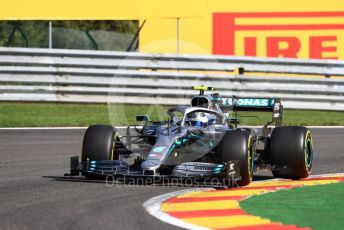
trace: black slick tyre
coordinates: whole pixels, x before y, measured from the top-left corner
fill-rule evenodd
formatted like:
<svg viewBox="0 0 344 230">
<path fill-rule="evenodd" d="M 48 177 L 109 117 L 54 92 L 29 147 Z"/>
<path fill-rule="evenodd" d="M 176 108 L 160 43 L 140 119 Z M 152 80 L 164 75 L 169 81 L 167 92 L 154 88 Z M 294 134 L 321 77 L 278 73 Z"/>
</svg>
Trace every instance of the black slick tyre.
<svg viewBox="0 0 344 230">
<path fill-rule="evenodd" d="M 86 130 L 83 141 L 82 152 L 82 162 L 84 163 L 88 161 L 112 160 L 118 160 L 118 155 L 115 150 L 115 144 L 119 137 L 116 129 L 110 126 L 102 125 L 92 125 Z M 84 173 L 85 177 L 89 179 L 97 179 L 94 175 L 88 173 Z"/>
<path fill-rule="evenodd" d="M 254 158 L 256 150 L 255 143 L 250 133 L 246 131 L 238 130 L 231 130 L 226 132 L 221 141 L 219 145 L 219 149 L 218 153 L 219 161 L 222 163 L 226 163 L 230 161 L 239 161 L 240 173 L 241 179 L 237 181 L 238 185 L 242 186 L 246 186 L 252 181 L 254 169 Z"/>
<path fill-rule="evenodd" d="M 298 126 L 287 126 L 283 127 L 278 127 L 274 129 L 271 135 L 270 144 L 270 157 L 271 163 L 275 165 L 276 169 L 272 171 L 274 177 L 283 178 L 294 179 L 298 179 L 305 178 L 309 176 L 311 172 L 313 161 L 313 142 L 310 130 L 304 127 Z"/>
</svg>

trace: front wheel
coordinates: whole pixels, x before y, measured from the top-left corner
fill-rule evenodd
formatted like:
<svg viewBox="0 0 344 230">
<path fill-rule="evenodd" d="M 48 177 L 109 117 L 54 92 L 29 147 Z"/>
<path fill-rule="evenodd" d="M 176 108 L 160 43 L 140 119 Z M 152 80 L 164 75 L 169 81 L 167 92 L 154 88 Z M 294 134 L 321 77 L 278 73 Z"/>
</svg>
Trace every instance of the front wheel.
<svg viewBox="0 0 344 230">
<path fill-rule="evenodd" d="M 304 127 L 296 126 L 287 126 L 285 127 L 279 127 L 275 128 L 271 135 L 270 144 L 270 152 L 271 162 L 276 165 L 276 169 L 272 171 L 274 177 L 293 179 L 298 179 L 305 178 L 309 176 L 311 172 L 313 161 L 313 142 L 310 130 Z"/>
<path fill-rule="evenodd" d="M 82 151 L 82 162 L 84 163 L 88 161 L 113 160 L 118 160 L 118 155 L 115 150 L 115 142 L 119 141 L 119 137 L 118 133 L 116 129 L 110 126 L 102 125 L 91 125 L 86 131 L 84 137 Z M 86 178 L 95 179 L 90 173 L 85 173 Z"/>
<path fill-rule="evenodd" d="M 226 132 L 221 141 L 219 145 L 219 149 L 218 153 L 219 161 L 222 163 L 226 163 L 230 161 L 239 161 L 240 173 L 241 179 L 237 183 L 241 186 L 247 185 L 252 181 L 254 169 L 254 160 L 256 149 L 256 145 L 250 133 L 246 131 L 236 130 L 231 130 Z"/>
</svg>

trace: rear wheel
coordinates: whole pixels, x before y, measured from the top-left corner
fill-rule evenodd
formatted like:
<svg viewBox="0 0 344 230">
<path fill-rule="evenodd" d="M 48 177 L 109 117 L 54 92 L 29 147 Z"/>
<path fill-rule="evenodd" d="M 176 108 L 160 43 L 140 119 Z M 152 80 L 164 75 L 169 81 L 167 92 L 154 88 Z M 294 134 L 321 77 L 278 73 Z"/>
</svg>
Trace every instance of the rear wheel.
<svg viewBox="0 0 344 230">
<path fill-rule="evenodd" d="M 91 125 L 86 131 L 84 137 L 82 151 L 82 163 L 93 160 L 97 161 L 102 160 L 118 160 L 118 155 L 115 150 L 115 142 L 119 141 L 119 137 L 118 133 L 116 129 L 110 126 L 102 125 Z M 91 174 L 85 173 L 86 178 L 93 179 L 97 179 Z"/>
<path fill-rule="evenodd" d="M 241 179 L 237 183 L 241 186 L 247 185 L 252 181 L 254 169 L 254 158 L 256 150 L 256 145 L 250 133 L 246 131 L 236 130 L 232 130 L 226 132 L 219 145 L 219 152 L 218 156 L 221 163 L 227 163 L 230 161 L 239 161 L 240 173 Z"/>
<path fill-rule="evenodd" d="M 275 177 L 294 179 L 299 179 L 304 178 L 309 176 L 311 172 L 313 160 L 313 142 L 312 138 L 311 133 L 307 128 L 298 126 L 288 126 L 284 127 L 279 127 L 275 128 L 271 135 L 270 144 L 270 152 L 271 162 L 277 166 L 276 170 L 271 171 Z"/>
</svg>

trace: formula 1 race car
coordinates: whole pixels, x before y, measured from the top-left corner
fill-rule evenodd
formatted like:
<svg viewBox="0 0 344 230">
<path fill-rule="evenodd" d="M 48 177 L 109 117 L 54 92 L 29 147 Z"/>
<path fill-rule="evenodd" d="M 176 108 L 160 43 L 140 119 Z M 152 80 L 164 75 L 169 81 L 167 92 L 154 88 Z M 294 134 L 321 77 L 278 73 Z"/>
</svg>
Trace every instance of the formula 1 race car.
<svg viewBox="0 0 344 230">
<path fill-rule="evenodd" d="M 311 173 L 313 154 L 313 146 L 311 134 L 307 128 L 298 126 L 282 126 L 282 112 L 283 108 L 279 99 L 275 98 L 239 98 L 235 97 L 223 98 L 217 93 L 204 95 L 205 90 L 214 90 L 210 87 L 198 86 L 194 90 L 200 90 L 200 94 L 192 97 L 190 106 L 177 106 L 167 110 L 168 120 L 152 122 L 147 115 L 137 115 L 135 120 L 145 124 L 128 126 L 125 135 L 120 135 L 116 128 L 104 125 L 92 125 L 85 131 L 82 150 L 81 163 L 78 157 L 71 157 L 71 176 L 82 174 L 87 178 L 93 178 L 97 176 L 138 176 L 190 178 L 222 178 L 229 179 L 235 174 L 237 183 L 242 186 L 247 185 L 252 181 L 253 173 L 260 170 L 270 169 L 275 177 L 298 179 L 307 177 Z M 263 126 L 260 130 L 251 128 L 238 127 L 239 122 L 238 111 L 259 111 L 272 112 L 272 120 Z"/>
</svg>

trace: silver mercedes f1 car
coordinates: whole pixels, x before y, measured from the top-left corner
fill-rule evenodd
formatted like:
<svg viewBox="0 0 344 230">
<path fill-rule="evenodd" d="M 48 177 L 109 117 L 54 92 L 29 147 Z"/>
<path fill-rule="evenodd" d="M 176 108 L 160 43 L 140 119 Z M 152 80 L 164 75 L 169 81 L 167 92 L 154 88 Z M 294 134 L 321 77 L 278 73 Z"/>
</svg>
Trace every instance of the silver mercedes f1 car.
<svg viewBox="0 0 344 230">
<path fill-rule="evenodd" d="M 192 87 L 200 93 L 192 97 L 190 105 L 173 107 L 167 110 L 168 119 L 163 121 L 151 121 L 147 115 L 137 115 L 136 119 L 142 125 L 131 125 L 127 127 L 125 135 L 120 135 L 115 127 L 104 125 L 92 125 L 85 132 L 80 163 L 79 157 L 71 157 L 71 176 L 82 175 L 90 179 L 107 176 L 171 177 L 182 178 L 219 178 L 231 180 L 235 179 L 237 184 L 244 186 L 249 184 L 252 180 L 254 173 L 260 170 L 270 169 L 275 177 L 298 179 L 307 177 L 311 173 L 313 154 L 313 143 L 310 131 L 306 127 L 294 126 L 282 126 L 282 113 L 283 107 L 279 98 L 241 98 L 235 97 L 223 98 L 218 93 L 204 94 L 208 90 L 213 90 L 213 88 L 204 86 Z M 259 130 L 248 127 L 238 127 L 240 120 L 237 114 L 241 111 L 251 111 L 272 112 L 272 119 Z"/>
</svg>

